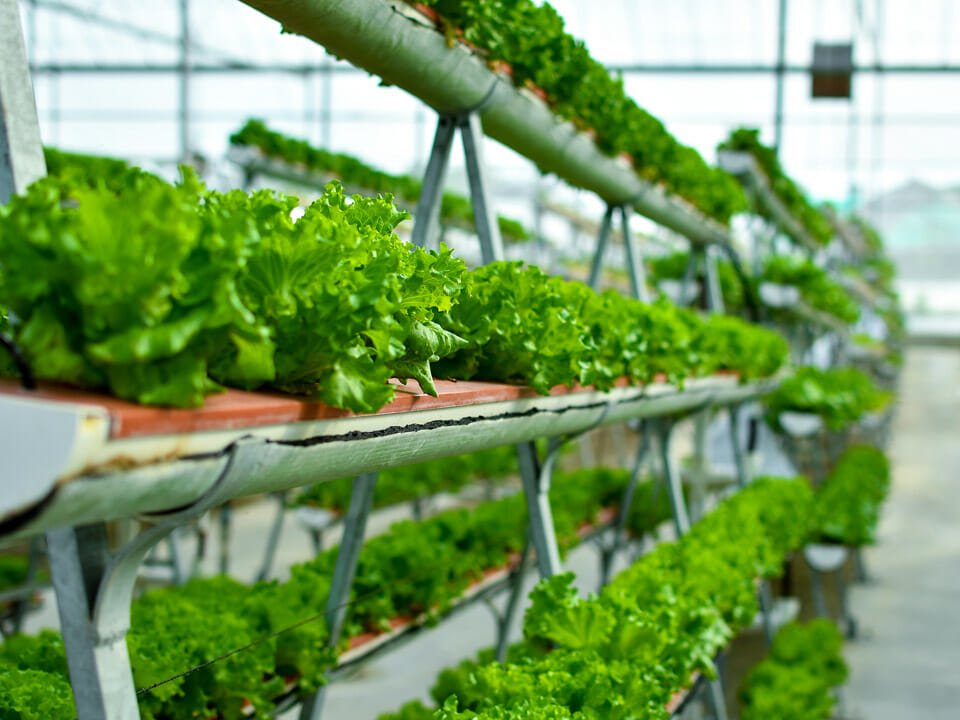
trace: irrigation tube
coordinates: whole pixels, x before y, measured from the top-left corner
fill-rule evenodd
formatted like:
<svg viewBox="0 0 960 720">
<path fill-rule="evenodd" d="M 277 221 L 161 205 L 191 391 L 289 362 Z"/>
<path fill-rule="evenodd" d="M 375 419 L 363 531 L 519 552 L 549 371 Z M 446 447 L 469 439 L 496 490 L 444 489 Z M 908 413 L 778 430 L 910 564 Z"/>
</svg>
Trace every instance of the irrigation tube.
<svg viewBox="0 0 960 720">
<path fill-rule="evenodd" d="M 279 21 L 287 32 L 300 34 L 325 47 L 332 54 L 382 78 L 385 84 L 399 86 L 441 113 L 463 113 L 479 108 L 485 134 L 533 161 L 543 171 L 553 173 L 574 186 L 594 192 L 610 205 L 630 205 L 640 214 L 698 244 L 730 244 L 729 230 L 678 198 L 671 197 L 638 176 L 625 161 L 602 154 L 588 134 L 578 131 L 572 123 L 560 120 L 541 99 L 528 91 L 516 89 L 509 80 L 491 71 L 484 61 L 463 45 L 447 46 L 444 36 L 427 23 L 418 20 L 421 15 L 399 0 L 243 0 L 246 4 Z"/>
</svg>

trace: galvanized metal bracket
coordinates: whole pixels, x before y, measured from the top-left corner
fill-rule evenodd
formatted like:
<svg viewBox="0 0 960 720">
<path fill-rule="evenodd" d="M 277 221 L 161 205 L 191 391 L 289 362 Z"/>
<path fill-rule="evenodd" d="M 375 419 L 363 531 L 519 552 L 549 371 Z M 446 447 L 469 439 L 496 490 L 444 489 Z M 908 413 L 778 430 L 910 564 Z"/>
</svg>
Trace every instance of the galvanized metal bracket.
<svg viewBox="0 0 960 720">
<path fill-rule="evenodd" d="M 722 291 L 719 280 L 719 275 L 715 250 L 712 246 L 700 245 L 694 245 L 691 249 L 687 266 L 682 282 L 681 297 L 687 297 L 687 292 L 691 283 L 703 277 L 706 296 L 706 307 L 712 313 L 722 314 L 725 312 Z"/>
<path fill-rule="evenodd" d="M 445 178 L 455 137 L 459 131 L 462 141 L 473 209 L 475 228 L 480 244 L 483 265 L 504 258 L 502 238 L 496 216 L 492 208 L 490 195 L 486 182 L 486 168 L 482 152 L 484 136 L 479 115 L 486 101 L 471 111 L 458 114 L 443 114 L 439 116 L 431 152 L 424 177 L 411 240 L 417 246 L 433 249 L 439 246 L 439 218 Z M 487 99 L 491 98 L 496 84 L 488 94 Z"/>
<path fill-rule="evenodd" d="M 672 418 L 659 418 L 651 422 L 656 436 L 664 480 L 670 500 L 675 530 L 678 538 L 687 533 L 690 528 L 689 516 L 684 496 L 680 474 L 673 456 L 672 441 L 675 422 Z"/>
<path fill-rule="evenodd" d="M 600 546 L 600 567 L 598 591 L 608 584 L 610 580 L 614 561 L 619 552 L 625 547 L 627 538 L 626 533 L 626 528 L 636 489 L 650 449 L 650 437 L 648 424 L 645 422 L 641 424 L 641 438 L 637 448 L 636 454 L 627 485 L 623 494 L 610 541 Z"/>
<path fill-rule="evenodd" d="M 234 484 L 256 470 L 258 454 L 262 454 L 261 442 L 242 440 L 232 446 L 219 475 L 204 494 L 192 505 L 175 513 L 158 516 L 156 523 L 111 555 L 104 522 L 87 526 L 55 528 L 46 533 L 50 566 L 78 716 L 84 720 L 127 720 L 138 717 L 137 700 L 126 642 L 130 621 L 130 608 L 141 562 L 150 549 L 181 525 L 197 519 L 209 509 L 225 501 L 234 490 Z"/>
<path fill-rule="evenodd" d="M 378 474 L 368 473 L 354 478 L 350 503 L 344 522 L 343 533 L 325 609 L 325 618 L 328 625 L 330 647 L 336 647 L 342 635 L 359 556 L 364 542 L 367 521 L 371 512 Z M 300 720 L 319 720 L 322 715 L 328 685 L 323 685 L 315 693 L 304 698 L 301 705 Z"/>
<path fill-rule="evenodd" d="M 602 219 L 598 235 L 596 248 L 591 266 L 588 283 L 591 288 L 597 290 L 603 267 L 603 262 L 612 228 L 615 214 L 619 214 L 622 234 L 626 256 L 628 274 L 630 279 L 633 296 L 646 303 L 650 300 L 642 258 L 637 247 L 634 236 L 630 229 L 630 216 L 631 208 L 629 204 L 615 206 L 608 205 Z"/>
</svg>

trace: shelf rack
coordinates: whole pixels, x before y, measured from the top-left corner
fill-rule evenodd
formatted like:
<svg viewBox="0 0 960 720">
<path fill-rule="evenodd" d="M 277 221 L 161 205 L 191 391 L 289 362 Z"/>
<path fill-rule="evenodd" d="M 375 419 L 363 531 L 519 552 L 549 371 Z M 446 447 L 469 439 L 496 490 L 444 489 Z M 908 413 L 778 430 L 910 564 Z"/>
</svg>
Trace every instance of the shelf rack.
<svg viewBox="0 0 960 720">
<path fill-rule="evenodd" d="M 741 385 L 733 375 L 689 380 L 682 389 L 663 382 L 602 392 L 562 388 L 543 398 L 524 388 L 493 383 L 439 383 L 437 399 L 402 387 L 396 400 L 377 414 L 355 415 L 311 401 L 263 393 L 227 392 L 197 410 L 159 410 L 48 384 L 30 392 L 8 382 L 0 385 L 0 450 L 10 479 L 0 493 L 0 536 L 14 538 L 45 534 L 78 715 L 85 720 L 126 720 L 139 716 L 126 645 L 131 599 L 140 563 L 149 550 L 178 527 L 233 498 L 352 475 L 355 483 L 325 614 L 333 644 L 338 641 L 379 469 L 507 444 L 517 444 L 530 524 L 529 538 L 542 577 L 557 572 L 560 560 L 546 493 L 560 442 L 599 425 L 639 419 L 649 420 L 656 437 L 678 534 L 690 528 L 670 444 L 677 419 L 716 407 L 736 408 L 774 389 L 777 379 Z M 732 246 L 729 230 L 639 177 L 627 161 L 602 154 L 588 134 L 557 118 L 537 94 L 516 88 L 464 45 L 450 47 L 429 20 L 409 5 L 378 0 L 248 0 L 249 4 L 349 61 L 414 94 L 440 114 L 414 230 L 415 242 L 428 245 L 454 135 L 461 134 L 484 263 L 503 257 L 502 244 L 485 188 L 481 144 L 484 132 L 576 187 L 593 191 L 608 204 L 597 244 L 599 257 L 617 213 L 622 223 L 634 293 L 642 298 L 646 287 L 629 228 L 630 209 L 687 238 L 701 259 L 708 245 Z M 42 148 L 15 0 L 0 0 L 0 160 L 0 203 L 44 174 Z M 105 522 L 133 515 L 152 519 L 154 524 L 114 553 L 109 550 Z M 315 720 L 323 709 L 323 690 L 302 701 L 301 718 Z M 553 437 L 548 455 L 540 459 L 532 440 Z M 738 468 L 741 485 L 748 479 L 745 467 Z M 712 682 L 710 695 L 716 700 L 719 686 Z"/>
<path fill-rule="evenodd" d="M 477 113 L 485 134 L 533 161 L 542 171 L 556 174 L 571 185 L 594 192 L 610 206 L 630 205 L 639 213 L 698 244 L 731 243 L 729 231 L 679 198 L 673 197 L 639 177 L 625 160 L 603 155 L 588 134 L 578 130 L 572 123 L 558 119 L 546 103 L 531 91 L 515 89 L 508 78 L 492 71 L 483 59 L 463 44 L 448 47 L 446 39 L 426 16 L 405 3 L 380 0 L 353 0 L 347 4 L 338 0 L 243 0 L 246 4 L 279 21 L 286 31 L 302 35 L 325 47 L 330 53 L 382 78 L 385 84 L 401 87 L 444 116 Z"/>
</svg>

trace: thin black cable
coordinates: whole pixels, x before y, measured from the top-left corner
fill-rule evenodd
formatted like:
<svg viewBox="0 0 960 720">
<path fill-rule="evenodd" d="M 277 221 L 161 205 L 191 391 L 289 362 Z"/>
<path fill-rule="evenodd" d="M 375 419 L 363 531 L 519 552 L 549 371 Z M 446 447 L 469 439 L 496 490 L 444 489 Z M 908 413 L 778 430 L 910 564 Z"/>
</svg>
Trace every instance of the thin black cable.
<svg viewBox="0 0 960 720">
<path fill-rule="evenodd" d="M 22 385 L 25 389 L 32 390 L 36 389 L 36 384 L 35 377 L 20 348 L 13 339 L 5 334 L 0 333 L 0 343 L 8 352 L 13 359 L 17 369 Z"/>
</svg>

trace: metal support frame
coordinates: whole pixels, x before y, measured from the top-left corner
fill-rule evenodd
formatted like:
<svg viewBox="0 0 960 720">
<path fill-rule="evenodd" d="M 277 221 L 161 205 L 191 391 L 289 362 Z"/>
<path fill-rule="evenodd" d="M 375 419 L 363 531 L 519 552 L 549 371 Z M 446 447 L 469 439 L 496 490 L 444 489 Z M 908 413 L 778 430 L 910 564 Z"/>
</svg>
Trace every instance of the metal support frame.
<svg viewBox="0 0 960 720">
<path fill-rule="evenodd" d="M 21 27 L 17 0 L 0 0 L 0 204 L 6 204 L 11 195 L 24 192 L 29 184 L 45 175 L 46 169 L 40 135 L 36 106 Z"/>
<path fill-rule="evenodd" d="M 483 134 L 479 113 L 484 103 L 479 108 L 460 114 L 443 114 L 439 116 L 431 153 L 424 176 L 421 193 L 416 212 L 416 218 L 411 240 L 416 245 L 430 249 L 438 247 L 439 217 L 445 179 L 455 135 L 459 131 L 463 145 L 477 236 L 480 242 L 482 262 L 486 264 L 504 258 L 502 240 L 497 219 L 491 205 L 482 150 Z"/>
<path fill-rule="evenodd" d="M 713 247 L 702 245 L 696 245 L 691 248 L 681 287 L 681 298 L 685 298 L 691 283 L 703 277 L 704 283 L 706 307 L 712 313 L 723 314 L 725 310 L 716 257 Z"/>
<path fill-rule="evenodd" d="M 222 471 L 204 495 L 194 505 L 173 514 L 159 516 L 157 523 L 141 533 L 114 554 L 109 553 L 105 524 L 57 528 L 46 532 L 50 569 L 57 598 L 58 610 L 78 717 L 84 720 L 127 720 L 138 717 L 137 700 L 125 638 L 130 624 L 130 607 L 141 562 L 149 551 L 179 526 L 198 519 L 209 509 L 229 498 L 235 467 L 245 474 L 256 461 L 251 441 L 240 441 L 231 447 Z"/>
<path fill-rule="evenodd" d="M 741 412 L 743 408 L 743 404 L 733 404 L 728 407 L 728 412 L 732 452 L 737 475 L 737 482 L 740 489 L 745 488 L 752 480 L 744 445 L 742 441 L 740 429 Z"/>
<path fill-rule="evenodd" d="M 615 558 L 619 552 L 624 547 L 626 536 L 625 531 L 636 488 L 639 482 L 640 476 L 650 448 L 648 424 L 644 422 L 641 429 L 642 435 L 628 482 L 623 495 L 610 542 L 600 546 L 600 567 L 599 590 L 609 583 Z"/>
<path fill-rule="evenodd" d="M 366 530 L 366 524 L 372 507 L 378 473 L 368 473 L 354 478 L 350 504 L 344 522 L 343 532 L 326 604 L 325 617 L 329 632 L 329 646 L 335 648 L 339 642 L 344 627 L 351 590 Z M 323 685 L 313 694 L 303 699 L 300 715 L 300 720 L 317 720 L 321 717 L 328 685 Z"/>
<path fill-rule="evenodd" d="M 772 615 L 774 608 L 774 603 L 772 595 L 772 591 L 768 580 L 764 579 L 761 582 L 758 592 L 758 597 L 760 610 L 762 617 L 763 629 L 768 648 L 772 646 L 775 634 L 775 629 L 773 623 Z"/>
<path fill-rule="evenodd" d="M 679 471 L 673 458 L 672 445 L 673 432 L 675 427 L 675 421 L 670 418 L 660 418 L 653 421 L 653 428 L 658 441 L 658 448 L 665 482 L 670 499 L 675 530 L 679 538 L 690 530 L 690 522 L 685 500 Z"/>
<path fill-rule="evenodd" d="M 602 274 L 603 264 L 603 259 L 611 233 L 615 214 L 619 213 L 626 258 L 627 269 L 630 280 L 632 293 L 634 297 L 644 302 L 650 302 L 649 294 L 641 255 L 637 246 L 634 236 L 630 230 L 630 207 L 626 205 L 607 205 L 600 227 L 587 285 L 596 290 Z"/>
<path fill-rule="evenodd" d="M 287 491 L 271 492 L 271 496 L 277 505 L 276 512 L 271 527 L 263 560 L 256 577 L 257 581 L 264 581 L 269 577 L 276 554 L 286 514 Z"/>
<path fill-rule="evenodd" d="M 806 563 L 810 576 L 812 593 L 816 615 L 821 618 L 830 618 L 830 613 L 827 604 L 823 580 L 828 574 L 833 576 L 839 603 L 840 619 L 844 624 L 847 638 L 852 639 L 856 637 L 858 632 L 856 620 L 849 611 L 846 582 L 843 576 L 844 571 L 842 567 L 833 571 L 822 571 L 813 566 L 808 559 Z"/>
<path fill-rule="evenodd" d="M 676 532 L 679 538 L 690 530 L 690 522 L 684 498 L 680 476 L 673 457 L 672 448 L 672 440 L 675 421 L 670 418 L 661 418 L 654 421 L 654 429 L 658 439 L 658 444 L 665 481 L 670 498 Z M 707 684 L 707 697 L 716 720 L 727 720 L 727 714 L 722 681 L 718 672 L 718 677 Z"/>
<path fill-rule="evenodd" d="M 510 593 L 502 613 L 495 605 L 490 597 L 485 598 L 485 602 L 493 613 L 497 627 L 496 660 L 502 664 L 506 662 L 509 645 L 509 634 L 520 605 L 522 594 L 523 583 L 529 560 L 531 541 L 531 534 L 528 529 L 519 561 L 511 571 L 510 578 Z"/>
<path fill-rule="evenodd" d="M 517 451 L 524 492 L 528 510 L 530 540 L 536 552 L 538 569 L 542 578 L 552 577 L 560 572 L 560 555 L 549 500 L 549 490 L 556 457 L 561 442 L 555 439 L 551 439 L 547 455 L 541 464 L 535 443 L 529 442 L 517 444 Z"/>
</svg>

